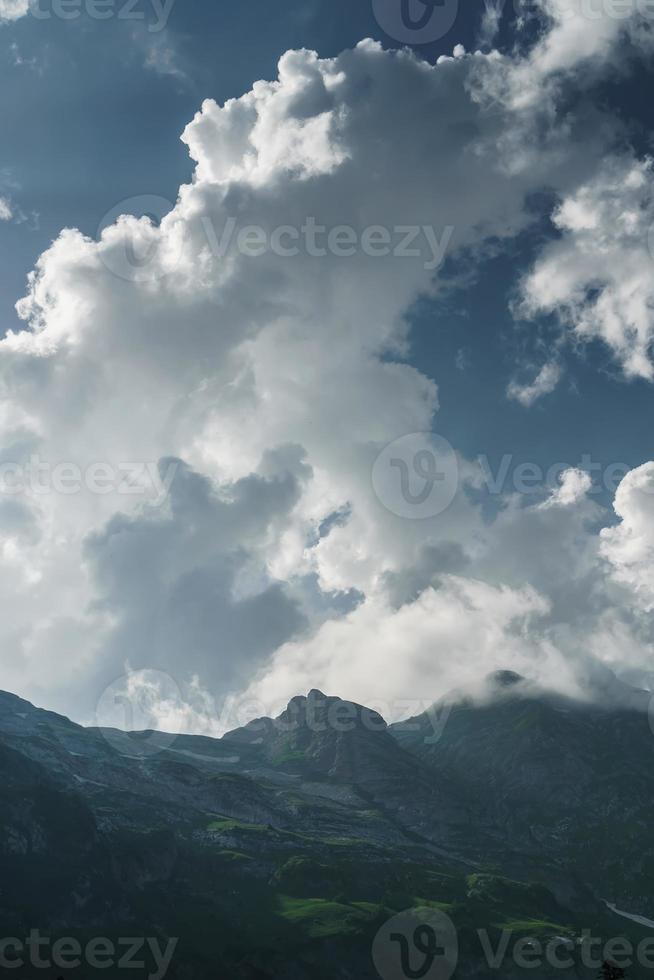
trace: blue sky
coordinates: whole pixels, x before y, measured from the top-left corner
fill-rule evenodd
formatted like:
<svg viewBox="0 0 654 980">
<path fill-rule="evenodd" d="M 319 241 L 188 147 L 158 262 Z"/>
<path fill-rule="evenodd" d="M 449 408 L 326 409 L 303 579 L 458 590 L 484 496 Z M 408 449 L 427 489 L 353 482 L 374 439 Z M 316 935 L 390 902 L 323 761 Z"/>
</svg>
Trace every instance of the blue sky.
<svg viewBox="0 0 654 980">
<path fill-rule="evenodd" d="M 2 460 L 23 468 L 36 451 L 49 465 L 138 464 L 158 507 L 115 495 L 23 492 L 0 498 L 3 549 L 15 587 L 16 620 L 7 626 L 4 686 L 89 720 L 108 683 L 157 688 L 157 677 L 171 679 L 179 699 L 161 698 L 155 722 L 213 731 L 208 705 L 235 694 L 272 701 L 307 686 L 336 687 L 344 697 L 410 697 L 510 666 L 579 693 L 607 670 L 645 685 L 651 676 L 654 538 L 651 504 L 654 291 L 649 288 L 652 124 L 652 25 L 637 0 L 629 17 L 617 17 L 609 0 L 550 0 L 462 3 L 444 35 L 396 57 L 397 40 L 383 29 L 399 0 L 225 4 L 175 0 L 166 18 L 147 0 L 98 21 L 83 3 L 65 20 L 46 1 L 16 17 L 21 0 L 0 0 L 1 198 L 11 216 L 0 222 Z M 205 236 L 233 214 L 267 230 L 316 214 L 330 225 L 432 226 L 438 236 L 451 227 L 444 262 L 435 272 L 408 260 L 281 259 L 216 261 Z M 447 507 L 419 519 L 399 513 L 389 484 L 375 485 L 375 459 L 403 439 L 413 439 L 408 468 L 431 452 L 428 430 L 446 439 L 458 453 L 458 493 Z M 194 255 L 142 282 L 115 269 L 146 236 L 163 270 L 181 226 Z M 156 196 L 173 216 L 163 230 L 113 220 Z M 176 461 L 165 500 L 148 466 Z M 286 56 L 277 94 L 254 83 L 277 78 L 280 55 L 305 48 L 318 54 Z M 526 465 L 538 472 L 527 493 L 513 473 Z M 66 228 L 95 240 L 112 212 L 108 237 L 96 247 Z M 496 492 L 481 476 L 503 473 Z M 13 305 L 28 294 L 20 320 Z"/>
</svg>

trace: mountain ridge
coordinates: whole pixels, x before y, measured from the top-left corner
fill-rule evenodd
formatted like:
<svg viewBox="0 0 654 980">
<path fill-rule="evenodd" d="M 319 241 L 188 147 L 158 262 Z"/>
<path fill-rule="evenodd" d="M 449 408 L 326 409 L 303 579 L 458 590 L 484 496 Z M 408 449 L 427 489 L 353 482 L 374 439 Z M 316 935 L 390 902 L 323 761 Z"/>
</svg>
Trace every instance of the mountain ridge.
<svg viewBox="0 0 654 980">
<path fill-rule="evenodd" d="M 391 915 L 418 904 L 443 908 L 457 923 L 464 947 L 477 928 L 496 929 L 499 923 L 523 923 L 523 932 L 579 935 L 587 927 L 642 936 L 644 927 L 611 912 L 604 902 L 633 915 L 653 918 L 654 848 L 650 840 L 649 817 L 654 789 L 654 738 L 643 710 L 594 708 L 534 693 L 517 674 L 492 675 L 501 696 L 488 701 L 456 696 L 421 715 L 389 726 L 375 710 L 314 690 L 292 699 L 277 719 L 258 719 L 219 738 L 87 728 L 0 691 L 0 777 L 4 787 L 0 825 L 0 872 L 12 904 L 0 901 L 0 911 L 15 930 L 44 922 L 49 929 L 143 928 L 144 915 L 165 935 L 181 936 L 182 959 L 170 975 L 195 980 L 207 976 L 206 938 L 218 931 L 224 941 L 218 975 L 254 978 L 374 978 L 369 952 L 373 937 Z M 469 963 L 457 976 L 486 976 L 469 947 Z M 246 925 L 257 908 L 257 935 Z"/>
</svg>

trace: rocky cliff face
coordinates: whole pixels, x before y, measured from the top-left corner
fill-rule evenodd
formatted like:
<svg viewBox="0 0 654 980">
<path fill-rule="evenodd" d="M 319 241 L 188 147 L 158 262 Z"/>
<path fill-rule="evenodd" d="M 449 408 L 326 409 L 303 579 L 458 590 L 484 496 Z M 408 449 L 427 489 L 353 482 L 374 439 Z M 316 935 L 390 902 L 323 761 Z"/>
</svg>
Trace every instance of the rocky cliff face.
<svg viewBox="0 0 654 980">
<path fill-rule="evenodd" d="M 460 931 L 460 977 L 487 977 L 476 930 L 532 935 L 578 938 L 584 928 L 609 937 L 627 932 L 640 939 L 648 930 L 609 911 L 604 899 L 629 912 L 654 917 L 651 894 L 654 851 L 647 821 L 654 793 L 654 739 L 638 692 L 619 709 L 581 705 L 535 690 L 513 674 L 493 677 L 483 703 L 461 691 L 426 715 L 389 727 L 375 711 L 314 691 L 292 700 L 279 719 L 260 719 L 220 739 L 88 730 L 8 694 L 0 694 L 0 913 L 11 936 L 37 927 L 54 935 L 106 934 L 180 936 L 180 944 L 167 976 L 188 980 L 208 977 L 368 978 L 378 976 L 370 956 L 374 937 L 392 914 L 417 905 L 445 910 Z"/>
</svg>

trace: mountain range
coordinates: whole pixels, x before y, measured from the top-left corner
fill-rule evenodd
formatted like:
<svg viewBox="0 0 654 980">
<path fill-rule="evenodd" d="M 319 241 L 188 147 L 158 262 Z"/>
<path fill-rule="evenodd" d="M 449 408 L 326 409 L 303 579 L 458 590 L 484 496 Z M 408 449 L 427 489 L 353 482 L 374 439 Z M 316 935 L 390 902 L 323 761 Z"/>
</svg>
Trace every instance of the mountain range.
<svg viewBox="0 0 654 980">
<path fill-rule="evenodd" d="M 213 978 L 299 980 L 393 979 L 409 976 L 449 978 L 453 968 L 405 971 L 390 949 L 384 963 L 375 952 L 389 920 L 408 909 L 452 922 L 458 948 L 455 978 L 553 977 L 551 966 L 522 967 L 513 952 L 515 943 L 565 942 L 575 964 L 555 970 L 562 977 L 595 977 L 598 964 L 585 964 L 584 935 L 623 940 L 643 950 L 654 931 L 654 845 L 650 824 L 654 794 L 654 737 L 648 715 L 649 694 L 629 689 L 616 705 L 583 702 L 545 691 L 507 671 L 489 677 L 484 699 L 459 690 L 417 717 L 389 726 L 376 711 L 314 691 L 293 699 L 278 719 L 261 718 L 220 738 L 85 728 L 7 693 L 0 693 L 0 915 L 4 937 L 22 937 L 37 929 L 54 943 L 58 937 L 156 937 L 163 945 L 173 936 L 177 942 L 165 975 L 182 980 Z M 86 963 L 71 969 L 16 967 L 12 976 L 125 976 L 118 964 L 95 970 Z M 501 966 L 490 966 L 484 949 L 500 947 L 504 936 L 508 944 Z M 629 977 L 651 976 L 654 965 L 641 958 L 626 970 Z"/>
</svg>

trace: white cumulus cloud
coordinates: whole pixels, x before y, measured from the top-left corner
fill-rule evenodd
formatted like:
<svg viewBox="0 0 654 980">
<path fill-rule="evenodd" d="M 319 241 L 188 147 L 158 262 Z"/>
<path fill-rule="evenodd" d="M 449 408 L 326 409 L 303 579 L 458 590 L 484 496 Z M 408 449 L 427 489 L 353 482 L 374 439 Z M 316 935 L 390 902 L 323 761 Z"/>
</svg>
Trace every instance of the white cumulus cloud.
<svg viewBox="0 0 654 980">
<path fill-rule="evenodd" d="M 633 591 L 639 604 L 647 611 L 654 610 L 654 462 L 649 462 L 627 474 L 621 483 L 616 494 L 614 508 L 621 522 L 614 527 L 604 529 L 601 534 L 601 552 L 611 565 L 615 579 Z"/>
<path fill-rule="evenodd" d="M 562 372 L 560 365 L 554 362 L 543 365 L 532 383 L 523 384 L 513 381 L 508 385 L 507 393 L 509 397 L 516 400 L 526 407 L 530 406 L 542 397 L 554 391 L 559 382 Z"/>
<path fill-rule="evenodd" d="M 563 199 L 552 218 L 561 236 L 545 248 L 523 284 L 523 312 L 531 317 L 545 313 L 556 313 L 576 340 L 583 342 L 599 339 L 609 347 L 627 377 L 654 379 L 652 348 L 654 340 L 654 180 L 651 161 L 624 156 L 608 159 L 593 177 Z"/>
</svg>

